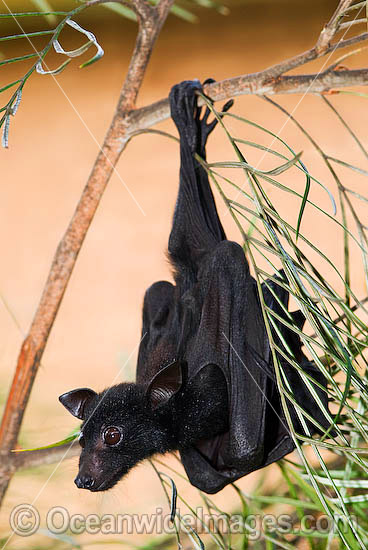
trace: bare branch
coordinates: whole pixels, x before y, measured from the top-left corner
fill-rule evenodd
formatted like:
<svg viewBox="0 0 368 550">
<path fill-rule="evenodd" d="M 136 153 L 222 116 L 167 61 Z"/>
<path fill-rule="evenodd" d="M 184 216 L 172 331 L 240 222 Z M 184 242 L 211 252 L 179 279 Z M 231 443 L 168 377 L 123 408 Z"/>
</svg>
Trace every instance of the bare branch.
<svg viewBox="0 0 368 550">
<path fill-rule="evenodd" d="M 13 459 L 16 469 L 34 467 L 45 464 L 51 464 L 67 458 L 71 458 L 80 454 L 80 445 L 76 439 L 74 442 L 47 449 L 36 450 L 32 451 L 26 451 L 18 453 L 13 453 Z"/>
<path fill-rule="evenodd" d="M 282 76 L 277 79 L 266 81 L 262 78 L 255 79 L 254 74 L 245 75 L 208 85 L 205 89 L 206 94 L 215 101 L 220 101 L 240 95 L 248 95 L 303 94 L 325 93 L 338 88 L 368 85 L 368 69 L 355 70 L 329 71 L 318 74 L 287 76 Z M 130 135 L 134 134 L 138 131 L 148 128 L 168 118 L 170 114 L 168 99 L 163 99 L 148 106 L 133 111 L 130 116 L 128 125 Z"/>
<path fill-rule="evenodd" d="M 321 55 L 325 53 L 329 47 L 332 40 L 337 33 L 340 29 L 340 23 L 345 14 L 347 9 L 352 5 L 354 0 L 340 0 L 339 5 L 336 10 L 329 22 L 325 26 L 321 32 L 315 48 L 319 55 Z"/>
<path fill-rule="evenodd" d="M 287 60 L 273 66 L 263 71 L 254 74 L 255 79 L 259 80 L 260 78 L 267 79 L 277 78 L 286 73 L 296 68 L 304 65 L 312 61 L 336 51 L 336 50 L 345 48 L 354 44 L 362 42 L 368 39 L 368 33 L 364 33 L 346 40 L 342 40 L 336 44 L 330 45 L 320 52 L 316 46 L 307 51 Z"/>
</svg>

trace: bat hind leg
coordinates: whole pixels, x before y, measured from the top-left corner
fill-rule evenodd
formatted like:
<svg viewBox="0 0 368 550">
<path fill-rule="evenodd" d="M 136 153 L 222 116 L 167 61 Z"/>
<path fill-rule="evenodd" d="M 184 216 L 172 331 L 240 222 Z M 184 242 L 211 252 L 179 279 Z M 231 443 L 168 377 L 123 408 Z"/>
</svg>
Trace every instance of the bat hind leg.
<svg viewBox="0 0 368 550">
<path fill-rule="evenodd" d="M 177 283 L 181 281 L 183 289 L 195 282 L 198 270 L 204 256 L 209 252 L 213 251 L 217 244 L 226 238 L 216 207 L 206 170 L 198 160 L 196 154 L 205 160 L 206 156 L 205 145 L 209 134 L 214 127 L 214 123 L 207 124 L 209 108 L 201 118 L 202 108 L 198 107 L 197 100 L 197 92 L 202 90 L 201 84 L 197 81 L 185 81 L 173 87 L 170 93 L 170 100 L 171 114 L 180 135 L 180 185 L 168 247 L 169 257 L 174 267 L 176 275 L 175 279 Z"/>
</svg>

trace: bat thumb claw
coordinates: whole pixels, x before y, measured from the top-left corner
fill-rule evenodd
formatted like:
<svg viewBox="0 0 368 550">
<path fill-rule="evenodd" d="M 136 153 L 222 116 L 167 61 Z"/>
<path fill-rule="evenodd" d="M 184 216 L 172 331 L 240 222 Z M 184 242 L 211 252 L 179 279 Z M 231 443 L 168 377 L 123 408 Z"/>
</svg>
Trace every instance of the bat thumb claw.
<svg viewBox="0 0 368 550">
<path fill-rule="evenodd" d="M 230 109 L 231 109 L 234 104 L 234 100 L 232 99 L 228 101 L 224 104 L 224 105 L 222 109 L 223 114 L 224 113 L 228 111 Z"/>
<path fill-rule="evenodd" d="M 203 86 L 217 82 L 215 80 L 211 78 L 208 78 L 203 82 Z"/>
</svg>

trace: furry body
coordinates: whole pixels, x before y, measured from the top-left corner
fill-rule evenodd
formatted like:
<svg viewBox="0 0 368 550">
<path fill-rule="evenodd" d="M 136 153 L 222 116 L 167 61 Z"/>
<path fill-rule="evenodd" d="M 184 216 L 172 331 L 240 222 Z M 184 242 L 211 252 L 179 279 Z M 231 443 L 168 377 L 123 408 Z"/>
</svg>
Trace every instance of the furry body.
<svg viewBox="0 0 368 550">
<path fill-rule="evenodd" d="M 83 420 L 82 430 L 80 467 L 76 482 L 79 487 L 97 491 L 109 489 L 138 462 L 157 453 L 178 450 L 190 481 L 208 494 L 216 492 L 232 481 L 279 459 L 294 449 L 277 388 L 270 349 L 256 285 L 241 247 L 227 239 L 218 216 L 207 174 L 195 158 L 196 153 L 205 159 L 205 141 L 217 122 L 208 123 L 209 109 L 203 115 L 197 105 L 197 92 L 202 89 L 198 81 L 188 81 L 175 86 L 170 93 L 171 114 L 180 134 L 180 184 L 168 249 L 169 257 L 174 269 L 175 284 L 163 281 L 154 284 L 146 291 L 143 308 L 143 327 L 138 359 L 136 384 L 119 384 L 99 394 L 85 388 L 72 391 L 59 398 L 71 413 Z M 282 323 L 278 323 L 280 333 L 303 370 L 319 383 L 314 389 L 325 406 L 327 415 L 322 414 L 298 372 L 282 359 L 283 367 L 297 402 L 313 417 L 322 430 L 329 425 L 325 379 L 314 365 L 302 354 L 300 338 Z M 268 281 L 263 290 L 265 303 L 282 318 L 287 316 L 275 297 L 287 308 L 289 294 L 275 282 Z M 305 433 L 292 405 L 289 411 L 295 428 L 301 433 Z M 304 319 L 300 312 L 292 314 L 299 326 L 303 327 Z M 306 421 L 311 433 L 320 431 L 312 422 Z M 276 332 L 272 335 L 280 347 L 285 347 Z M 276 276 L 281 280 L 285 275 L 281 272 Z"/>
</svg>

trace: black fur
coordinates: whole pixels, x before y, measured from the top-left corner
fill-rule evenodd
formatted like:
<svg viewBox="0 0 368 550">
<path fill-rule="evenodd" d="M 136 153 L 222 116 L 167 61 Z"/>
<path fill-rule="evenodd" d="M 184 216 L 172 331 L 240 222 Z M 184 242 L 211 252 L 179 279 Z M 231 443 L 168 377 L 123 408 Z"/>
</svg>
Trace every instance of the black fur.
<svg viewBox="0 0 368 550">
<path fill-rule="evenodd" d="M 214 493 L 238 478 L 277 460 L 294 449 L 278 392 L 269 344 L 256 284 L 249 271 L 248 263 L 240 246 L 227 240 L 218 215 L 206 172 L 195 157 L 196 152 L 204 159 L 206 142 L 217 121 L 208 122 L 210 110 L 203 112 L 197 105 L 197 93 L 203 89 L 198 81 L 188 81 L 175 86 L 170 93 L 171 114 L 180 134 L 180 184 L 168 249 L 169 257 L 174 269 L 175 285 L 164 281 L 153 284 L 147 291 L 144 298 L 142 338 L 138 359 L 136 384 L 119 384 L 98 394 L 86 388 L 75 390 L 61 396 L 60 400 L 71 413 L 83 420 L 79 474 L 75 481 L 78 487 L 99 491 L 109 489 L 137 463 L 157 453 L 178 450 L 190 481 L 205 492 Z M 303 355 L 299 336 L 278 322 L 283 341 L 274 330 L 274 339 L 286 354 L 291 354 L 302 368 L 320 387 L 312 382 L 315 391 L 325 406 L 325 414 L 321 413 L 311 393 L 296 370 L 279 356 L 296 401 L 316 420 L 323 430 L 329 426 L 326 382 L 320 371 Z M 263 289 L 266 304 L 281 317 L 287 316 L 266 284 Z M 288 293 L 279 285 L 268 282 L 281 303 L 288 306 Z M 295 429 L 301 433 L 306 433 L 294 409 L 290 404 L 290 413 Z M 300 327 L 304 324 L 304 317 L 298 312 L 293 314 Z M 312 422 L 306 421 L 311 433 L 320 432 Z"/>
<path fill-rule="evenodd" d="M 163 454 L 169 451 L 177 450 L 181 451 L 199 441 L 208 437 L 208 433 L 215 436 L 228 430 L 227 416 L 227 400 L 226 381 L 221 371 L 216 365 L 208 365 L 193 379 L 184 385 L 173 395 L 156 408 L 152 406 L 150 396 L 142 385 L 131 383 L 122 383 L 111 387 L 100 393 L 89 397 L 84 410 L 84 421 L 81 427 L 81 436 L 85 440 L 80 459 L 80 470 L 76 480 L 78 486 L 84 487 L 86 479 L 88 490 L 97 491 L 109 489 L 137 463 L 155 454 Z M 109 426 L 121 427 L 122 435 L 121 442 L 112 448 L 104 444 L 102 436 L 104 429 Z M 60 399 L 68 407 L 68 394 L 64 394 Z M 210 382 L 214 387 L 209 396 L 207 389 Z M 93 478 L 92 486 L 87 482 Z"/>
</svg>

